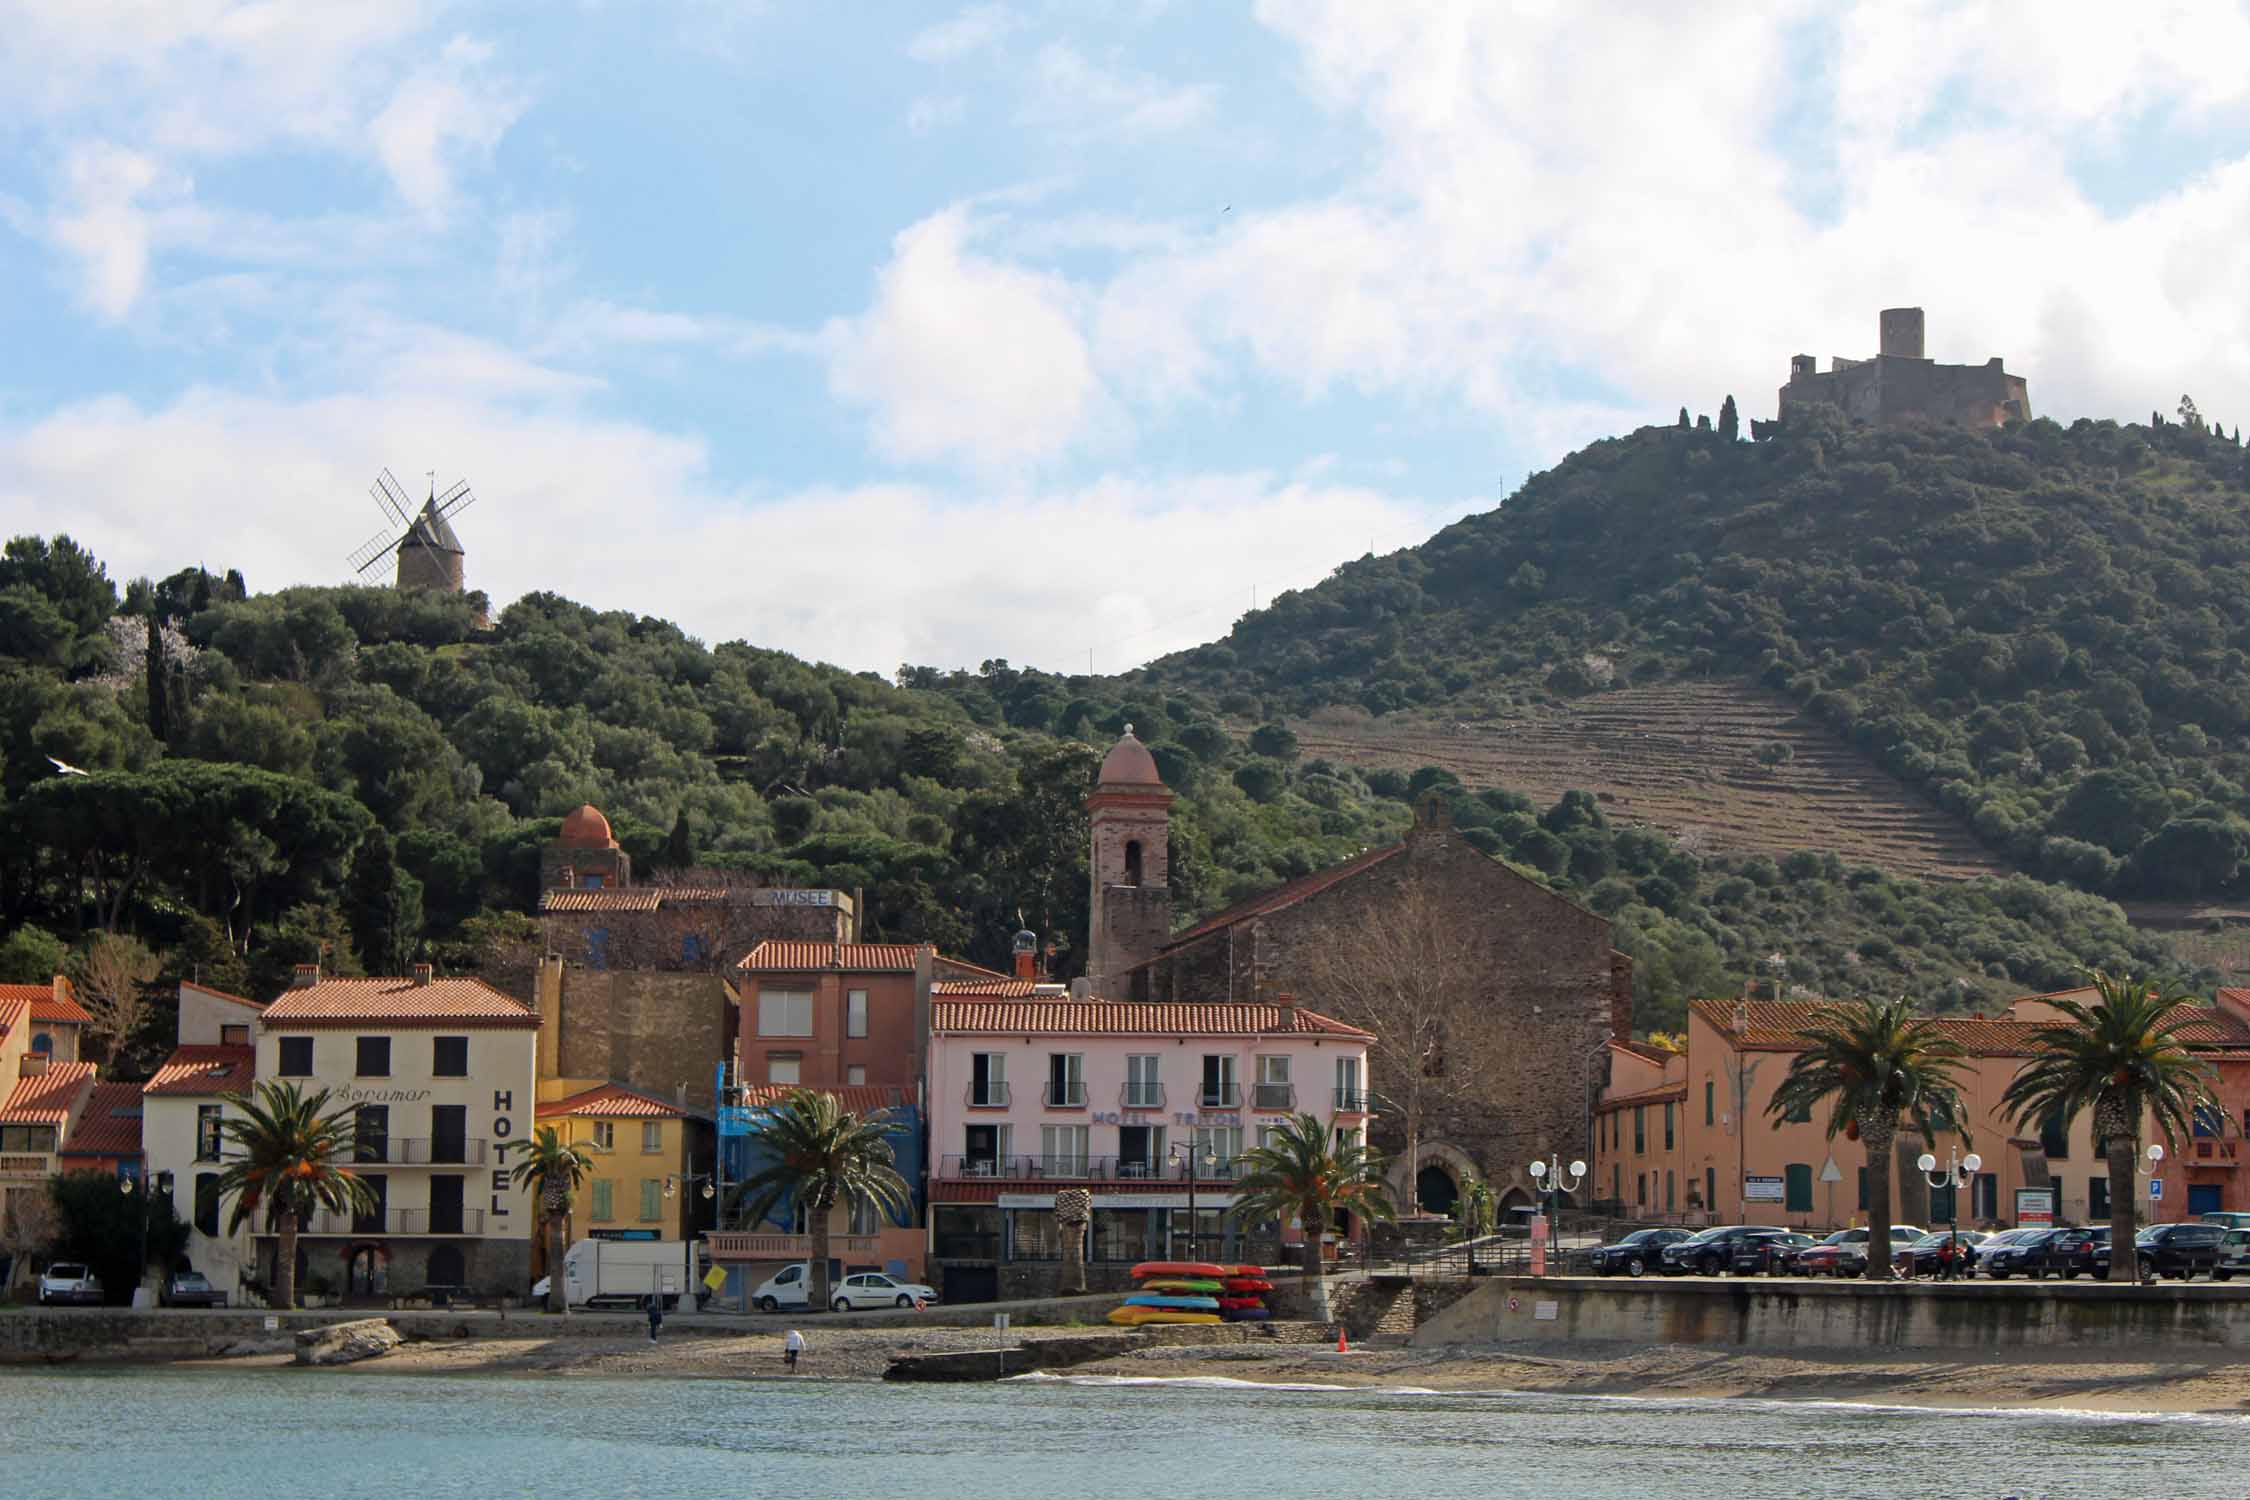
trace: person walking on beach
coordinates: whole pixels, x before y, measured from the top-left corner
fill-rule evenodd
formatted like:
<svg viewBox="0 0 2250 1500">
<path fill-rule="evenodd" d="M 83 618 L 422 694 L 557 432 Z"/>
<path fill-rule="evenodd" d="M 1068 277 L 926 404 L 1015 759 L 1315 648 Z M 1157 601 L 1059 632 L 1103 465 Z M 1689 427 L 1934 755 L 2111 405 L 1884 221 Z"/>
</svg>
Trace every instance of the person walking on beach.
<svg viewBox="0 0 2250 1500">
<path fill-rule="evenodd" d="M 784 1347 L 785 1372 L 792 1374 L 796 1373 L 800 1356 L 805 1348 L 805 1339 L 801 1332 L 793 1329 L 786 1335 Z"/>
<path fill-rule="evenodd" d="M 649 1327 L 649 1341 L 653 1344 L 658 1343 L 658 1335 L 663 1319 L 663 1301 L 661 1296 L 652 1294 L 645 1300 Z"/>
</svg>

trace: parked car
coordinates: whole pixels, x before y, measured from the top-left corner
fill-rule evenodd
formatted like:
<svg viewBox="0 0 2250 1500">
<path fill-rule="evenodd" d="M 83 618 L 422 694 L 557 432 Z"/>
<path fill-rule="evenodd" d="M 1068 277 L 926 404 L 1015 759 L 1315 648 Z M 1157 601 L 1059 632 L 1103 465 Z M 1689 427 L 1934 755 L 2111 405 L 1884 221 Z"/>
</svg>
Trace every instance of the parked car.
<svg viewBox="0 0 2250 1500">
<path fill-rule="evenodd" d="M 36 1299 L 41 1306 L 72 1305 L 100 1305 L 104 1300 L 104 1290 L 97 1276 L 83 1263 L 59 1262 L 51 1265 L 40 1275 Z"/>
<path fill-rule="evenodd" d="M 2005 1243 L 1986 1247 L 1980 1258 L 1981 1270 L 1992 1279 L 2004 1280 L 2013 1275 L 2037 1276 L 2043 1273 L 2046 1243 L 2059 1232 L 2051 1227 L 2031 1227 L 2009 1232 L 2013 1236 Z"/>
<path fill-rule="evenodd" d="M 1852 1277 L 1863 1275 L 1866 1269 L 1869 1229 L 1863 1227 L 1839 1231 L 1829 1236 L 1819 1244 L 1800 1253 L 1798 1267 L 1801 1274 Z M 1924 1232 L 1920 1227 L 1909 1225 L 1895 1225 L 1890 1229 L 1894 1251 L 1920 1238 Z"/>
<path fill-rule="evenodd" d="M 1691 1237 L 1692 1231 L 1680 1228 L 1664 1227 L 1638 1230 L 1624 1236 L 1613 1244 L 1595 1247 L 1589 1254 L 1590 1268 L 1595 1275 L 1623 1274 L 1638 1277 L 1650 1270 L 1660 1268 L 1662 1250 L 1669 1245 L 1679 1243 Z"/>
<path fill-rule="evenodd" d="M 885 1274 L 869 1272 L 846 1276 L 833 1293 L 831 1305 L 834 1310 L 844 1312 L 875 1307 L 909 1307 L 918 1303 L 933 1304 L 938 1300 L 936 1291 L 927 1285 L 898 1281 Z"/>
<path fill-rule="evenodd" d="M 1799 1232 L 1778 1230 L 1769 1234 L 1745 1238 L 1737 1243 L 1729 1268 L 1737 1275 L 1776 1275 L 1791 1274 L 1792 1256 L 1815 1243 L 1813 1237 Z"/>
<path fill-rule="evenodd" d="M 2227 1230 L 2217 1265 L 2213 1272 L 2214 1279 L 2224 1281 L 2238 1274 L 2250 1276 L 2250 1228 L 2232 1228 Z"/>
<path fill-rule="evenodd" d="M 1894 1270 L 1904 1277 L 1962 1275 L 1972 1274 L 1985 1236 L 1973 1231 L 1933 1231 L 1899 1250 L 1894 1257 Z"/>
<path fill-rule="evenodd" d="M 2108 1230 L 2085 1227 L 2063 1227 L 2049 1230 L 2022 1260 L 2022 1270 L 2036 1278 L 2058 1277 L 2068 1280 L 2084 1274 L 2100 1278 L 2107 1276 L 2109 1259 Z"/>
<path fill-rule="evenodd" d="M 2152 1281 L 2173 1275 L 2185 1281 L 2200 1272 L 2215 1279 L 2228 1232 L 2226 1226 L 2202 1223 L 2171 1223 L 2151 1226 L 2136 1237 L 2135 1250 L 2141 1280 Z"/>
<path fill-rule="evenodd" d="M 1977 1248 L 1975 1271 L 1988 1272 L 1991 1259 L 2045 1231 L 2037 1226 L 1998 1231 L 1985 1236 Z"/>
<path fill-rule="evenodd" d="M 2250 1230 L 2250 1213 L 2225 1211 L 2216 1211 L 2199 1215 L 2197 1222 L 2220 1224 L 2230 1229 L 2239 1229 Z"/>
<path fill-rule="evenodd" d="M 1690 1274 L 1718 1275 L 1729 1269 L 1736 1243 L 1747 1237 L 1760 1237 L 1778 1232 L 1770 1226 L 1733 1225 L 1711 1227 L 1664 1248 L 1662 1270 L 1667 1275 Z"/>
<path fill-rule="evenodd" d="M 159 1293 L 160 1305 L 170 1307 L 197 1307 L 223 1309 L 228 1305 L 227 1294 L 215 1288 L 202 1273 L 191 1271 L 176 1272 L 166 1279 Z"/>
</svg>

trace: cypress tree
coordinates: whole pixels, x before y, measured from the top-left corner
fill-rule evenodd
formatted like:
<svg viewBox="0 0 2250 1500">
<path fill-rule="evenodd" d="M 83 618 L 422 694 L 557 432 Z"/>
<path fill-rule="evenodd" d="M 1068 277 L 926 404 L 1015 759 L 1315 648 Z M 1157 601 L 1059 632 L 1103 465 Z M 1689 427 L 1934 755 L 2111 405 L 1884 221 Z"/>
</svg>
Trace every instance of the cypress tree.
<svg viewBox="0 0 2250 1500">
<path fill-rule="evenodd" d="M 666 866 L 673 871 L 681 871 L 692 867 L 694 863 L 694 852 L 688 816 L 683 806 L 679 811 L 666 844 L 665 859 Z"/>
<path fill-rule="evenodd" d="M 167 686 L 167 665 L 158 611 L 152 603 L 146 617 L 146 655 L 145 668 L 149 730 L 160 743 L 167 739 L 169 712 Z"/>
<path fill-rule="evenodd" d="M 1689 429 L 1691 425 L 1688 409 L 1684 405 L 1679 411 L 1677 425 L 1681 430 Z"/>
<path fill-rule="evenodd" d="M 1739 439 L 1739 419 L 1735 400 L 1730 393 L 1724 399 L 1718 421 L 1718 431 L 1721 437 L 1730 442 Z"/>
<path fill-rule="evenodd" d="M 421 884 L 397 867 L 389 834 L 377 826 L 363 840 L 351 866 L 345 892 L 345 915 L 362 962 L 376 973 L 403 974 L 419 945 L 423 917 Z"/>
</svg>

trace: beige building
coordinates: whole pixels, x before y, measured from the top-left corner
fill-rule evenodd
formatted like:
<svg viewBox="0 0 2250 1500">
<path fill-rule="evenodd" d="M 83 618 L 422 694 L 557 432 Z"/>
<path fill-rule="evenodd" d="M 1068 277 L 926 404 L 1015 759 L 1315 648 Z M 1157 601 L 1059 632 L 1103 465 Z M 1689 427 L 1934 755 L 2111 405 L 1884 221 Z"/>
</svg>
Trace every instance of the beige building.
<svg viewBox="0 0 2250 1500">
<path fill-rule="evenodd" d="M 96 1066 L 79 1060 L 81 1036 L 90 1018 L 73 996 L 68 978 L 57 975 L 49 985 L 0 984 L 0 1231 L 42 1212 L 47 1178 L 61 1169 L 62 1145 L 82 1116 L 96 1084 Z M 12 1235 L 0 1233 L 0 1261 L 8 1260 Z M 11 1263 L 6 1278 L 19 1280 Z"/>
<path fill-rule="evenodd" d="M 262 1007 L 254 1001 L 185 981 L 179 986 L 176 1049 L 142 1089 L 142 1143 L 152 1182 L 170 1173 L 175 1211 L 191 1228 L 185 1259 L 240 1306 L 246 1278 L 255 1279 L 252 1238 L 249 1231 L 227 1234 L 216 1187 L 223 1167 L 220 1120 L 239 1112 L 224 1102 L 226 1096 L 249 1091 L 256 1079 L 254 1033 Z"/>
</svg>

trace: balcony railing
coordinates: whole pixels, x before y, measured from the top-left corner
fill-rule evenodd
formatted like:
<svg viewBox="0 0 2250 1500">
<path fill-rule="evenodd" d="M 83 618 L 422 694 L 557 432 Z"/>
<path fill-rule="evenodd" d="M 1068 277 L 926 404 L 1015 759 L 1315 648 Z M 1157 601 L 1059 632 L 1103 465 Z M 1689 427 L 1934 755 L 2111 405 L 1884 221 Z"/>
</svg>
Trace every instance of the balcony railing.
<svg viewBox="0 0 2250 1500">
<path fill-rule="evenodd" d="M 1165 1091 L 1163 1085 L 1157 1082 L 1127 1082 L 1120 1091 L 1121 1108 L 1135 1110 L 1162 1110 L 1165 1106 Z"/>
<path fill-rule="evenodd" d="M 1344 1113 L 1368 1113 L 1370 1108 L 1369 1091 L 1363 1088 L 1339 1088 L 1334 1091 L 1334 1110 Z"/>
<path fill-rule="evenodd" d="M 370 1137 L 355 1141 L 352 1157 L 355 1164 L 420 1165 L 482 1165 L 488 1160 L 488 1141 L 481 1138 L 450 1138 Z"/>
<path fill-rule="evenodd" d="M 1232 1109 L 1240 1107 L 1241 1098 L 1239 1086 L 1231 1082 L 1217 1083 L 1205 1081 L 1198 1088 L 1199 1107 L 1206 1109 Z"/>
<path fill-rule="evenodd" d="M 1065 1082 L 1050 1080 L 1043 1089 L 1043 1102 L 1045 1107 L 1053 1109 L 1068 1108 L 1084 1108 L 1087 1102 L 1086 1087 L 1082 1081 L 1069 1081 Z"/>
<path fill-rule="evenodd" d="M 9 1153 L 0 1156 L 0 1174 L 33 1175 L 44 1177 L 52 1174 L 54 1169 L 54 1158 L 50 1155 Z"/>
<path fill-rule="evenodd" d="M 1034 1154 L 1001 1156 L 949 1155 L 940 1157 L 936 1176 L 941 1180 L 1064 1181 L 1188 1181 L 1188 1168 L 1184 1162 L 1164 1158 Z M 1215 1164 L 1195 1163 L 1196 1182 L 1230 1182 L 1240 1169 L 1238 1158 Z"/>
<path fill-rule="evenodd" d="M 808 1258 L 811 1250 L 811 1237 L 807 1235 L 762 1231 L 712 1231 L 705 1236 L 714 1259 L 749 1260 L 786 1260 Z M 830 1239 L 830 1256 L 845 1259 L 874 1257 L 880 1252 L 881 1242 L 877 1235 L 831 1234 Z"/>
<path fill-rule="evenodd" d="M 380 1214 L 318 1213 L 311 1216 L 301 1234 L 312 1236 L 336 1236 L 374 1234 L 423 1235 L 433 1236 L 482 1234 L 485 1210 L 468 1208 L 434 1213 L 426 1208 L 409 1209 L 387 1209 Z"/>
<path fill-rule="evenodd" d="M 1293 1085 L 1287 1082 L 1258 1082 L 1253 1089 L 1253 1107 L 1262 1110 L 1283 1110 L 1295 1108 L 1295 1093 Z"/>
<path fill-rule="evenodd" d="M 971 1082 L 966 1095 L 967 1106 L 971 1108 L 1007 1108 L 1011 1102 L 1009 1086 L 1005 1081 Z"/>
</svg>

